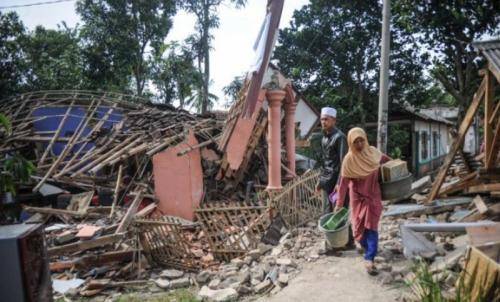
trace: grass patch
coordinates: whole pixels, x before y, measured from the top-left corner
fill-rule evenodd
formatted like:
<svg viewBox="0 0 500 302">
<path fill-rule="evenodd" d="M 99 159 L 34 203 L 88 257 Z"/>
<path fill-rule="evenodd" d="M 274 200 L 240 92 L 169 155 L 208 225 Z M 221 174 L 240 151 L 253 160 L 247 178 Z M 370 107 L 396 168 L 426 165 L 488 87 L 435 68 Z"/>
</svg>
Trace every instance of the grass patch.
<svg viewBox="0 0 500 302">
<path fill-rule="evenodd" d="M 426 302 L 472 302 L 470 295 L 464 289 L 464 285 L 461 278 L 459 280 L 458 285 L 455 289 L 455 297 L 446 297 L 443 292 L 444 285 L 433 277 L 433 274 L 430 272 L 429 265 L 424 261 L 420 259 L 414 263 L 412 270 L 416 278 L 410 281 L 406 281 L 406 285 L 411 289 L 414 295 L 419 301 Z M 482 302 L 485 300 L 481 300 L 477 302 Z"/>
<path fill-rule="evenodd" d="M 199 301 L 194 293 L 187 289 L 181 289 L 162 294 L 155 294 L 148 297 L 143 294 L 126 294 L 119 297 L 114 301 L 119 302 L 195 302 Z"/>
</svg>

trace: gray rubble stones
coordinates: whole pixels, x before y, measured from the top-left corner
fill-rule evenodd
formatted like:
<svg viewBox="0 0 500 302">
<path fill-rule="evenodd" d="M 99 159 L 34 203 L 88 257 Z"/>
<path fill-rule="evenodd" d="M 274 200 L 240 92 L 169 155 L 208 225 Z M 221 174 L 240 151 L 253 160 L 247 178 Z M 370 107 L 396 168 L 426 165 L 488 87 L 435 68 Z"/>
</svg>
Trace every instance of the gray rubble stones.
<svg viewBox="0 0 500 302">
<path fill-rule="evenodd" d="M 269 289 L 272 285 L 272 283 L 271 281 L 266 279 L 267 280 L 265 280 L 254 287 L 254 291 L 258 294 L 262 293 Z"/>
<path fill-rule="evenodd" d="M 235 289 L 231 288 L 228 288 L 217 290 L 210 289 L 208 286 L 203 286 L 199 292 L 198 293 L 198 297 L 201 299 L 206 299 L 210 301 L 220 302 L 235 301 L 236 301 L 238 297 L 238 293 Z"/>
<path fill-rule="evenodd" d="M 211 277 L 211 273 L 208 271 L 201 271 L 196 277 L 196 281 L 200 284 L 206 284 L 209 280 Z"/>
<path fill-rule="evenodd" d="M 160 277 L 170 279 L 175 279 L 180 278 L 184 276 L 184 272 L 179 270 L 171 269 L 167 269 L 169 270 L 163 270 L 160 275 Z"/>
<path fill-rule="evenodd" d="M 165 289 L 169 289 L 170 287 L 170 281 L 166 279 L 161 278 L 159 279 L 155 279 L 154 282 L 159 288 Z"/>
<path fill-rule="evenodd" d="M 183 278 L 171 280 L 170 283 L 170 288 L 175 289 L 189 287 L 191 283 L 190 282 L 190 278 L 188 277 L 183 277 Z"/>
</svg>

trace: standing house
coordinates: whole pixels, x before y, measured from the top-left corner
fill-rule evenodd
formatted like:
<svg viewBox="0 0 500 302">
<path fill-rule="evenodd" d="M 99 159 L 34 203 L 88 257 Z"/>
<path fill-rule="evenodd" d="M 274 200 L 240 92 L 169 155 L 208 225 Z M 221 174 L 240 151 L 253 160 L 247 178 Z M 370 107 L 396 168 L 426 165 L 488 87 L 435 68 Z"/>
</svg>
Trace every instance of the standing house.
<svg viewBox="0 0 500 302">
<path fill-rule="evenodd" d="M 458 121 L 459 108 L 455 107 L 446 106 L 438 105 L 433 105 L 428 108 L 418 110 L 424 114 L 441 118 L 443 118 L 456 124 Z M 478 153 L 481 145 L 480 140 L 478 128 L 480 123 L 477 117 L 473 123 L 474 126 L 468 129 L 464 139 L 463 152 L 469 153 L 474 155 Z"/>
<path fill-rule="evenodd" d="M 421 177 L 432 173 L 438 169 L 442 163 L 446 154 L 449 152 L 451 141 L 451 131 L 454 124 L 446 119 L 436 116 L 429 115 L 412 108 L 405 108 L 389 115 L 389 134 L 392 127 L 398 127 L 402 130 L 407 131 L 409 138 L 408 144 L 399 146 L 403 160 L 407 161 L 409 169 L 416 178 Z M 369 131 L 377 128 L 377 122 L 367 123 L 366 126 Z"/>
</svg>

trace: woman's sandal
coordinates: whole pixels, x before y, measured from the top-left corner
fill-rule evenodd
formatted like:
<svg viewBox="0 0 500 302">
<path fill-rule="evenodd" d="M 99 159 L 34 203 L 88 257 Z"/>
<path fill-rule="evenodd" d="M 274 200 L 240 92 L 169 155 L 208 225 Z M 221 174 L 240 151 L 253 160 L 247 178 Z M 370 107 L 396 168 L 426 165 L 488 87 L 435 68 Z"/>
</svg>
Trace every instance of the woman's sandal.
<svg viewBox="0 0 500 302">
<path fill-rule="evenodd" d="M 356 242 L 355 244 L 356 250 L 359 253 L 357 254 L 363 255 L 365 251 L 365 250 L 360 244 Z"/>
<path fill-rule="evenodd" d="M 369 275 L 373 276 L 378 275 L 378 271 L 375 266 L 373 262 L 367 262 L 365 265 L 366 270 Z"/>
</svg>

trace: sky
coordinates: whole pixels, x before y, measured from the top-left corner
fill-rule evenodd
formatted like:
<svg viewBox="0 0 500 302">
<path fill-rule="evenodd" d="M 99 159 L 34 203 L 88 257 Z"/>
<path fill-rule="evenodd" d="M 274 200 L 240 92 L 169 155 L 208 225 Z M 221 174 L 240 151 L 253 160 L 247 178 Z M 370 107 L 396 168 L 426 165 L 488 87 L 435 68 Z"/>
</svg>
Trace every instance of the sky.
<svg viewBox="0 0 500 302">
<path fill-rule="evenodd" d="M 249 0 L 245 8 L 238 9 L 226 4 L 221 5 L 219 9 L 220 27 L 214 30 L 213 50 L 211 52 L 211 92 L 218 96 L 219 101 L 215 109 L 220 109 L 226 98 L 221 89 L 229 84 L 235 77 L 243 75 L 248 69 L 254 58 L 252 47 L 257 35 L 265 14 L 267 0 Z M 11 10 L 16 11 L 27 28 L 33 29 L 38 25 L 42 25 L 47 28 L 56 28 L 63 20 L 71 28 L 81 21 L 75 11 L 75 1 L 70 1 L 44 5 L 9 9 L 2 9 L 2 13 Z M 173 27 L 167 37 L 167 41 L 181 41 L 194 31 L 195 17 L 180 10 L 174 18 Z M 299 9 L 309 2 L 309 0 L 286 0 L 279 28 L 287 27 L 295 10 Z M 46 2 L 41 0 L 0 0 L 0 7 L 6 6 L 30 4 L 37 2 Z"/>
</svg>

